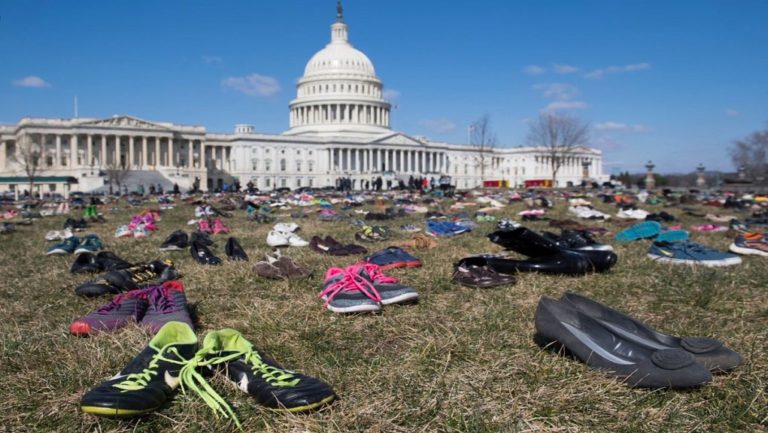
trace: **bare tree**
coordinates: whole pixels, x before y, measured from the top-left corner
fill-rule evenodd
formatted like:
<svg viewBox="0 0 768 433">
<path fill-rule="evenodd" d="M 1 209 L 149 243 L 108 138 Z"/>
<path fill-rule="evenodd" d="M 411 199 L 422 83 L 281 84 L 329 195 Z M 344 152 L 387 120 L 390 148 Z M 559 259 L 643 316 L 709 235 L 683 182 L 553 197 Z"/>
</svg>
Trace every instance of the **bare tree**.
<svg viewBox="0 0 768 433">
<path fill-rule="evenodd" d="M 589 125 L 577 118 L 562 114 L 548 113 L 542 113 L 536 120 L 531 123 L 528 136 L 528 143 L 533 146 L 544 148 L 551 168 L 552 184 L 555 187 L 557 174 L 563 164 L 580 147 L 586 146 L 589 140 Z"/>
<path fill-rule="evenodd" d="M 30 197 L 32 196 L 35 182 L 35 177 L 40 175 L 44 170 L 43 161 L 44 153 L 42 145 L 33 141 L 29 135 L 23 134 L 16 139 L 16 151 L 13 158 L 24 172 L 28 180 Z"/>
<path fill-rule="evenodd" d="M 486 169 L 492 166 L 493 151 L 497 146 L 497 140 L 495 135 L 492 130 L 490 116 L 486 114 L 470 125 L 469 129 L 470 133 L 470 146 L 474 147 L 475 158 L 475 165 L 479 168 L 480 172 L 481 182 L 485 181 L 485 177 Z"/>
<path fill-rule="evenodd" d="M 119 165 L 115 164 L 108 165 L 105 171 L 107 177 L 110 185 L 115 184 L 119 194 L 123 184 L 128 176 L 130 171 L 130 166 L 124 162 L 121 162 Z"/>
<path fill-rule="evenodd" d="M 735 141 L 733 146 L 729 150 L 732 161 L 737 168 L 743 167 L 746 175 L 750 179 L 765 179 L 768 175 L 768 130 L 764 130 L 755 132 L 742 140 Z"/>
</svg>

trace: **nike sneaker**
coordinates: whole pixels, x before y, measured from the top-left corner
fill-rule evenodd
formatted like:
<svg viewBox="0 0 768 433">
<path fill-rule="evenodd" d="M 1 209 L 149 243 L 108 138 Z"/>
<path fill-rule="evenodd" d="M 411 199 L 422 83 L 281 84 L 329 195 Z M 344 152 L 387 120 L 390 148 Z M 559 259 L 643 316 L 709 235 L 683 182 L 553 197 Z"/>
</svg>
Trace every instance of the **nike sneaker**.
<svg viewBox="0 0 768 433">
<path fill-rule="evenodd" d="M 99 276 L 93 280 L 82 284 L 75 289 L 75 293 L 79 295 L 92 297 L 107 294 L 117 294 L 123 292 L 137 289 L 144 285 L 153 282 L 161 282 L 178 279 L 180 275 L 171 260 L 166 259 L 162 261 L 156 261 L 146 264 L 141 264 L 125 269 L 107 272 Z"/>
<path fill-rule="evenodd" d="M 186 323 L 176 322 L 169 322 L 156 334 L 145 348 L 116 375 L 86 393 L 80 401 L 80 408 L 83 412 L 105 417 L 132 417 L 147 414 L 159 409 L 165 404 L 182 381 L 191 382 L 189 378 L 196 374 L 194 371 L 183 371 L 197 351 L 197 338 L 194 332 Z"/>
<path fill-rule="evenodd" d="M 768 256 L 768 242 L 763 233 L 751 232 L 747 232 L 741 234 L 736 237 L 733 243 L 729 246 L 729 250 L 736 253 L 746 255 L 753 255 Z"/>
<path fill-rule="evenodd" d="M 336 397 L 334 390 L 326 383 L 318 379 L 288 370 L 259 351 L 237 331 L 232 329 L 221 329 L 207 334 L 199 354 L 204 354 L 204 364 L 216 367 L 237 385 L 239 389 L 255 398 L 258 403 L 275 411 L 296 412 L 310 411 L 331 403 Z"/>
<path fill-rule="evenodd" d="M 148 307 L 141 321 L 141 325 L 144 326 L 154 333 L 158 332 L 166 323 L 173 321 L 186 323 L 190 328 L 195 329 L 189 314 L 186 296 L 185 295 L 185 289 L 182 282 L 173 280 L 175 281 L 167 281 L 158 286 L 153 286 L 137 292 L 135 296 L 143 299 L 148 303 Z"/>
<path fill-rule="evenodd" d="M 728 266 L 741 264 L 742 260 L 738 255 L 730 253 L 721 252 L 707 246 L 688 241 L 677 242 L 655 241 L 650 246 L 647 256 L 655 261 L 666 263 L 677 264 L 700 265 L 710 267 Z"/>
<path fill-rule="evenodd" d="M 69 328 L 71 334 L 79 336 L 88 336 L 100 332 L 109 331 L 113 331 L 126 326 L 132 323 L 138 323 L 143 317 L 147 310 L 148 304 L 147 300 L 140 296 L 141 290 L 135 290 L 129 292 L 117 295 L 113 298 L 111 302 L 103 306 L 83 317 L 74 321 Z"/>
</svg>

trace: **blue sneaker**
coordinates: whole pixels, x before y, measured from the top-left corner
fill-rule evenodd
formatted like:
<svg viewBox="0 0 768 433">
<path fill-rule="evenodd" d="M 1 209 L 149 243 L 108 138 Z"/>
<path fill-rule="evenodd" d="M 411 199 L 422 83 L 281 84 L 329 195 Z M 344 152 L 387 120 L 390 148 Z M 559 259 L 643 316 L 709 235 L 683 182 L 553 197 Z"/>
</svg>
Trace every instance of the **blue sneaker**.
<svg viewBox="0 0 768 433">
<path fill-rule="evenodd" d="M 102 243 L 98 235 L 94 234 L 89 234 L 83 238 L 82 243 L 75 249 L 74 253 L 79 254 L 88 252 L 91 253 L 95 253 L 102 249 L 103 247 Z"/>
<path fill-rule="evenodd" d="M 646 221 L 639 224 L 635 225 L 616 234 L 615 239 L 618 241 L 633 241 L 635 240 L 654 237 L 660 233 L 662 227 L 660 223 L 653 221 Z"/>
<path fill-rule="evenodd" d="M 62 242 L 53 246 L 48 250 L 47 255 L 70 254 L 74 253 L 80 243 L 81 239 L 75 236 L 73 236 L 66 239 Z"/>
<path fill-rule="evenodd" d="M 385 249 L 374 253 L 364 259 L 365 262 L 380 266 L 382 270 L 386 270 L 404 267 L 418 267 L 422 265 L 422 261 L 418 258 L 413 256 L 401 248 L 397 247 L 389 247 Z"/>
<path fill-rule="evenodd" d="M 655 240 L 658 241 L 675 242 L 684 241 L 689 239 L 689 233 L 684 230 L 666 230 L 659 233 Z"/>
<path fill-rule="evenodd" d="M 647 256 L 656 261 L 665 263 L 699 265 L 710 267 L 738 265 L 742 262 L 741 258 L 735 254 L 722 252 L 703 245 L 687 241 L 677 242 L 655 241 L 650 247 Z"/>
<path fill-rule="evenodd" d="M 766 239 L 765 235 L 761 233 L 752 233 L 748 232 L 739 235 L 729 247 L 729 250 L 736 253 L 744 255 L 753 255 L 768 256 L 768 239 Z"/>
</svg>

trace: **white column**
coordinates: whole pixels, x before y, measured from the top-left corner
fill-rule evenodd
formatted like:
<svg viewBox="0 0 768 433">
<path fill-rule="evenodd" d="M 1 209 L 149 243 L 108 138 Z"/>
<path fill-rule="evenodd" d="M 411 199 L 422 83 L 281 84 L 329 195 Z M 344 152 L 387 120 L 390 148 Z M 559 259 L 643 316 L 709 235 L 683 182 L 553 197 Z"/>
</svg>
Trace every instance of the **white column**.
<svg viewBox="0 0 768 433">
<path fill-rule="evenodd" d="M 129 145 L 128 154 L 128 162 L 127 166 L 131 168 L 133 168 L 135 163 L 134 144 L 135 144 L 133 135 L 132 134 L 129 138 L 128 147 Z"/>
<path fill-rule="evenodd" d="M 161 165 L 160 160 L 160 137 L 155 137 L 154 150 L 154 155 L 153 157 L 152 164 L 155 168 Z"/>
<path fill-rule="evenodd" d="M 99 163 L 101 167 L 106 167 L 108 159 L 107 154 L 107 135 L 102 135 L 101 138 L 101 150 L 99 158 Z"/>
<path fill-rule="evenodd" d="M 341 168 L 346 171 L 350 171 L 351 170 L 350 161 L 350 155 L 349 150 L 350 149 L 346 148 L 341 150 L 344 154 L 344 164 Z"/>
<path fill-rule="evenodd" d="M 70 141 L 70 157 L 68 162 L 69 167 L 71 168 L 75 167 L 77 161 L 78 149 L 78 137 L 76 134 L 72 134 Z"/>
<path fill-rule="evenodd" d="M 61 136 L 58 134 L 56 134 L 55 139 L 56 148 L 55 152 L 55 156 L 56 160 L 54 163 L 54 167 L 61 167 Z M 41 146 L 45 146 L 45 134 L 41 134 Z"/>
<path fill-rule="evenodd" d="M 141 165 L 142 169 L 146 169 L 148 165 L 148 147 L 147 142 L 148 140 L 146 136 L 143 136 L 142 138 Z"/>
<path fill-rule="evenodd" d="M 117 135 L 115 135 L 114 157 L 113 161 L 114 163 L 114 167 L 119 167 L 120 165 L 121 141 L 121 136 Z"/>
<path fill-rule="evenodd" d="M 93 160 L 93 137 L 90 133 L 87 136 L 87 148 L 86 152 L 87 158 L 85 162 L 84 160 L 84 165 L 90 166 Z"/>
<path fill-rule="evenodd" d="M 188 139 L 189 144 L 188 151 L 188 162 L 187 167 L 191 169 L 193 168 L 194 160 L 193 161 L 193 156 L 194 140 L 190 139 L 189 141 Z"/>
</svg>

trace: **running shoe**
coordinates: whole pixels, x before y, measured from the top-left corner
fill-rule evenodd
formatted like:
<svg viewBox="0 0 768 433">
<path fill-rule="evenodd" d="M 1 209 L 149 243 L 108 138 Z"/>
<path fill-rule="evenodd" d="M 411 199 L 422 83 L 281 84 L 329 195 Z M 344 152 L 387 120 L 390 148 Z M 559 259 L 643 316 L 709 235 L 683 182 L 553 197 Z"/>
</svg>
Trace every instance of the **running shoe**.
<svg viewBox="0 0 768 433">
<path fill-rule="evenodd" d="M 239 389 L 255 398 L 258 403 L 272 410 L 295 413 L 310 411 L 331 403 L 336 397 L 334 390 L 326 383 L 318 379 L 288 370 L 258 350 L 237 331 L 231 328 L 207 333 L 202 347 L 198 353 L 197 358 L 202 357 L 202 364 L 213 367 L 233 381 Z"/>
<path fill-rule="evenodd" d="M 357 275 L 352 273 L 345 269 L 333 267 L 326 272 L 323 288 L 319 295 L 325 302 L 325 306 L 331 311 L 337 313 L 375 312 L 380 310 L 380 305 L 381 297 L 376 289 L 370 281 Z"/>
<path fill-rule="evenodd" d="M 88 336 L 99 332 L 112 331 L 126 326 L 132 323 L 138 323 L 143 317 L 147 309 L 148 303 L 142 296 L 135 296 L 141 294 L 142 290 L 136 290 L 125 293 L 116 295 L 111 302 L 100 307 L 96 310 L 81 318 L 76 320 L 70 325 L 69 330 L 71 334 L 79 336 Z"/>
<path fill-rule="evenodd" d="M 375 290 L 379 295 L 381 305 L 389 305 L 397 303 L 407 303 L 417 301 L 420 295 L 412 288 L 399 283 L 398 279 L 384 274 L 381 267 L 377 265 L 369 263 L 362 263 L 348 267 L 348 272 L 356 276 L 362 277 L 372 284 Z"/>
<path fill-rule="evenodd" d="M 132 417 L 147 414 L 158 410 L 165 404 L 182 381 L 192 389 L 198 389 L 192 378 L 200 375 L 194 369 L 184 368 L 195 355 L 198 346 L 196 334 L 186 323 L 176 322 L 169 322 L 154 336 L 145 349 L 141 352 L 119 373 L 86 393 L 80 401 L 80 408 L 83 412 L 105 417 Z"/>
<path fill-rule="evenodd" d="M 664 263 L 680 264 L 699 265 L 710 267 L 737 265 L 742 262 L 741 258 L 735 254 L 722 252 L 703 245 L 688 241 L 675 242 L 655 241 L 650 247 L 647 256 L 656 261 Z"/>
<path fill-rule="evenodd" d="M 171 260 L 166 259 L 162 261 L 156 261 L 146 264 L 141 264 L 125 269 L 107 272 L 99 276 L 95 279 L 82 284 L 75 289 L 75 293 L 82 296 L 98 296 L 106 294 L 116 294 L 140 288 L 140 286 L 153 282 L 160 282 L 177 279 L 181 277 Z"/>
<path fill-rule="evenodd" d="M 62 242 L 53 246 L 48 250 L 47 255 L 51 255 L 70 254 L 74 253 L 80 243 L 80 238 L 73 236 L 66 239 Z"/>
<path fill-rule="evenodd" d="M 88 253 L 95 253 L 102 249 L 103 245 L 98 235 L 90 234 L 85 236 L 79 246 L 74 250 L 75 254 Z"/>
<path fill-rule="evenodd" d="M 149 329 L 151 333 L 156 333 L 167 323 L 173 321 L 186 323 L 190 328 L 195 329 L 189 313 L 188 305 L 184 286 L 181 281 L 174 280 L 172 281 L 167 281 L 159 285 L 149 287 L 140 291 L 128 292 L 132 293 L 136 292 L 135 297 L 144 299 L 147 303 L 146 312 L 141 320 L 141 325 Z"/>
<path fill-rule="evenodd" d="M 729 246 L 729 250 L 736 253 L 746 255 L 753 255 L 768 256 L 768 242 L 766 239 L 764 234 L 753 232 L 748 232 L 738 235 L 733 243 Z"/>
<path fill-rule="evenodd" d="M 385 249 L 374 253 L 364 258 L 365 262 L 380 266 L 382 270 L 386 270 L 404 267 L 418 267 L 422 265 L 422 261 L 401 248 L 397 247 L 389 247 Z"/>
</svg>

